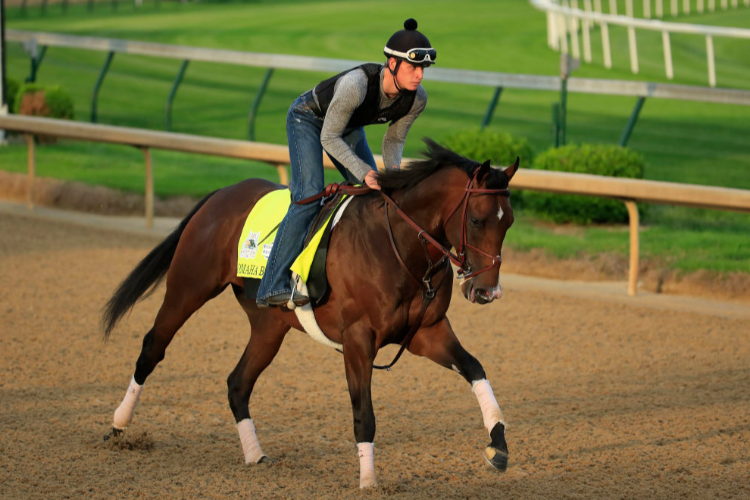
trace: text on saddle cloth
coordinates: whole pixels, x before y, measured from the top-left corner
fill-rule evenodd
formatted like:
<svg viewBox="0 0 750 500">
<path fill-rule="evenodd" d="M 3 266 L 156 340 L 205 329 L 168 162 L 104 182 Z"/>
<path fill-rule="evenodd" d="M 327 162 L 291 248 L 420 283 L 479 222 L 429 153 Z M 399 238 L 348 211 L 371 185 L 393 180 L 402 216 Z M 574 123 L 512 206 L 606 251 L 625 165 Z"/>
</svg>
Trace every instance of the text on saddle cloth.
<svg viewBox="0 0 750 500">
<path fill-rule="evenodd" d="M 278 226 L 286 214 L 291 203 L 291 196 L 288 189 L 283 189 L 270 192 L 259 200 L 246 219 L 238 244 L 237 276 L 247 278 L 262 279 L 277 232 Z M 290 269 L 301 277 L 303 281 L 307 281 L 315 254 L 329 220 L 337 212 L 333 209 L 323 225 L 322 223 L 305 248 L 292 265 Z M 337 207 L 344 201 L 345 195 L 338 200 Z"/>
</svg>

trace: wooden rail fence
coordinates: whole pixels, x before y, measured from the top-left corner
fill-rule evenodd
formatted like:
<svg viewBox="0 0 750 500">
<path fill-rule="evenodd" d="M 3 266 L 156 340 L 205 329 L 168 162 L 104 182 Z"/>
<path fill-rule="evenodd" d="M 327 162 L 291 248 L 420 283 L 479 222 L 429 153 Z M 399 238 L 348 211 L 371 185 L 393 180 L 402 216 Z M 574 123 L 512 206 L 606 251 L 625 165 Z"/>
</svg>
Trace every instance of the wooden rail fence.
<svg viewBox="0 0 750 500">
<path fill-rule="evenodd" d="M 287 146 L 148 130 L 17 115 L 0 116 L 0 128 L 25 134 L 28 150 L 28 206 L 32 210 L 35 169 L 34 135 L 45 135 L 71 139 L 135 146 L 143 151 L 145 162 L 146 225 L 150 228 L 153 224 L 153 205 L 154 195 L 153 168 L 150 151 L 153 148 L 259 161 L 273 165 L 277 168 L 281 183 L 288 183 L 286 166 L 290 163 Z M 630 179 L 561 172 L 521 169 L 513 179 L 513 188 L 559 193 L 609 197 L 623 201 L 627 207 L 630 219 L 630 261 L 628 293 L 635 296 L 637 290 L 639 255 L 639 222 L 636 202 L 641 202 L 743 212 L 750 212 L 750 190 L 682 184 L 666 182 Z M 378 168 L 384 168 L 381 155 L 375 155 Z M 324 162 L 325 168 L 336 168 L 326 156 Z"/>
</svg>

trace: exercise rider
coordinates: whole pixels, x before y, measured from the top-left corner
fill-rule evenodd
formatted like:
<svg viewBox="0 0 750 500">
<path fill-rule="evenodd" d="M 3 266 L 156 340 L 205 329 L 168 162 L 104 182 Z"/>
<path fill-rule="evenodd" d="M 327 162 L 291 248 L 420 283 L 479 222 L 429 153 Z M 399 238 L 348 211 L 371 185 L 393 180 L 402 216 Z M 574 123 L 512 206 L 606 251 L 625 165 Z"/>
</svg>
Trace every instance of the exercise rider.
<svg viewBox="0 0 750 500">
<path fill-rule="evenodd" d="M 421 85 L 424 69 L 435 62 L 436 54 L 428 39 L 417 30 L 417 21 L 408 18 L 402 29 L 390 37 L 384 49 L 387 58 L 386 65 L 370 63 L 353 68 L 322 82 L 296 99 L 289 109 L 286 126 L 290 153 L 291 175 L 290 189 L 292 201 L 298 201 L 322 191 L 324 186 L 323 150 L 328 155 L 346 180 L 363 183 L 378 190 L 377 168 L 362 128 L 367 125 L 389 123 L 382 145 L 382 157 L 387 168 L 400 168 L 404 143 L 411 126 L 426 106 L 427 94 Z M 297 205 L 292 203 L 287 214 L 280 224 L 257 295 L 257 307 L 280 306 L 291 300 L 297 305 L 309 303 L 309 298 L 295 291 L 289 268 L 302 250 L 307 233 L 320 208 L 318 204 Z"/>
</svg>

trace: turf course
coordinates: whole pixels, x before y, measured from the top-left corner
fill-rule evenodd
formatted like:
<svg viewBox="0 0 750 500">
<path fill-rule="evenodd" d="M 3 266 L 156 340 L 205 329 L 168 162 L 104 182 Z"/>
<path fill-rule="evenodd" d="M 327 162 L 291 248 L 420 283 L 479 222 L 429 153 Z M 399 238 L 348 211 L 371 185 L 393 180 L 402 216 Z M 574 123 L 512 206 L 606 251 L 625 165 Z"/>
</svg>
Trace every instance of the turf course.
<svg viewBox="0 0 750 500">
<path fill-rule="evenodd" d="M 438 50 L 440 67 L 537 74 L 557 74 L 559 55 L 546 47 L 546 17 L 524 0 L 455 2 L 431 1 L 396 2 L 367 0 L 356 2 L 264 1 L 248 3 L 161 3 L 159 8 L 147 1 L 139 10 L 124 2 L 115 13 L 108 4 L 98 5 L 92 14 L 82 5 L 71 5 L 65 15 L 58 6 L 49 6 L 44 17 L 37 7 L 23 16 L 20 10 L 8 8 L 8 28 L 138 40 L 194 46 L 351 59 L 381 61 L 384 41 L 409 16 L 414 16 Z M 750 188 L 750 108 L 652 99 L 647 100 L 628 146 L 642 153 L 647 161 L 647 179 Z M 750 245 L 746 244 L 750 226 L 749 216 L 696 210 L 653 207 L 646 216 L 642 245 L 643 256 L 663 258 L 672 268 L 750 272 Z M 265 69 L 192 62 L 173 104 L 173 131 L 238 139 L 247 138 L 247 115 Z M 181 62 L 176 60 L 116 55 L 99 95 L 98 122 L 163 130 L 165 101 Z M 142 192 L 142 155 L 133 148 L 64 142 L 38 149 L 38 174 Z M 196 196 L 250 176 L 276 177 L 271 167 L 230 160 L 154 151 L 156 190 L 160 196 L 187 194 Z M 456 130 L 479 126 L 492 94 L 492 88 L 426 82 L 430 104 L 411 132 L 404 154 L 415 157 L 421 148 L 420 137 L 429 136 L 438 140 Z M 568 142 L 617 143 L 636 99 L 572 94 L 568 101 Z M 558 99 L 557 93 L 505 90 L 490 128 L 529 139 L 538 153 L 551 146 L 551 104 Z M 561 257 L 602 251 L 627 252 L 627 234 L 617 228 L 589 228 L 574 235 L 555 235 L 522 216 L 507 243 L 517 248 L 543 247 Z M 92 88 L 105 58 L 105 53 L 49 48 L 38 74 L 39 83 L 60 83 L 75 97 L 77 120 L 88 120 Z M 593 33 L 594 61 L 575 72 L 574 76 L 666 82 L 659 34 L 639 34 L 640 75 L 630 74 L 626 30 L 611 27 L 614 69 L 603 69 L 599 33 Z M 290 101 L 328 75 L 323 73 L 276 71 L 261 105 L 256 123 L 256 140 L 285 144 L 284 117 Z M 718 86 L 750 90 L 750 41 L 715 39 Z M 704 39 L 700 37 L 672 36 L 676 84 L 707 85 Z M 676 21 L 750 28 L 750 8 L 679 17 Z M 8 44 L 9 76 L 22 81 L 29 72 L 29 60 L 19 44 Z M 27 153 L 22 146 L 0 147 L 0 169 L 24 172 Z M 383 129 L 368 127 L 371 148 L 379 153 Z"/>
</svg>

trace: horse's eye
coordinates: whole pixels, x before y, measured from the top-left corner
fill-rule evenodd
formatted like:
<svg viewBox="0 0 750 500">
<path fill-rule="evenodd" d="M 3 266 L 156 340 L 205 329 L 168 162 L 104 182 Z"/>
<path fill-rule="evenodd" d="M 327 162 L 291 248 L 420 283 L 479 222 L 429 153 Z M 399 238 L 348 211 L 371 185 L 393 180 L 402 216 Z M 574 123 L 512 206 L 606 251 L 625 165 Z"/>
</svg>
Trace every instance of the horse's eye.
<svg viewBox="0 0 750 500">
<path fill-rule="evenodd" d="M 472 217 L 471 216 L 470 221 L 473 227 L 479 227 L 480 225 L 480 223 L 476 218 Z"/>
</svg>

